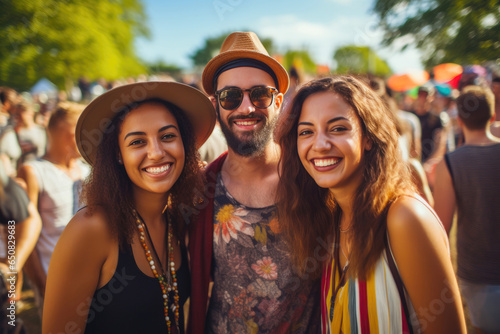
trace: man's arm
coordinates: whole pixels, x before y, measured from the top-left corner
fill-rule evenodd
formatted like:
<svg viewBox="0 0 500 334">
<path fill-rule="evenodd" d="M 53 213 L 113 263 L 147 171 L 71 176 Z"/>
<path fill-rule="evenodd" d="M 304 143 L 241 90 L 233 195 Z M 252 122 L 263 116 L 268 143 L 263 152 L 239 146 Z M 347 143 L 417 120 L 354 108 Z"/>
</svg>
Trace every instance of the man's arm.
<svg viewBox="0 0 500 334">
<path fill-rule="evenodd" d="M 436 179 L 434 188 L 435 210 L 442 222 L 448 234 L 451 229 L 456 206 L 456 202 L 455 193 L 451 176 L 444 159 L 436 166 Z"/>
<path fill-rule="evenodd" d="M 19 199 L 23 202 L 25 202 L 28 213 L 28 217 L 21 221 L 16 223 L 15 228 L 16 256 L 16 266 L 18 271 L 21 271 L 23 267 L 34 248 L 38 240 L 42 225 L 40 216 L 36 207 L 29 199 L 26 199 L 27 185 L 23 179 L 17 178 L 19 179 L 15 179 L 16 185 L 22 188 L 22 197 L 25 199 Z"/>
<path fill-rule="evenodd" d="M 28 206 L 28 210 L 31 215 L 25 220 L 15 225 L 16 258 L 16 267 L 19 272 L 22 270 L 28 259 L 33 251 L 38 239 L 41 229 L 41 221 L 38 213 L 36 209 L 31 202 Z"/>
<path fill-rule="evenodd" d="M 46 274 L 42 266 L 41 261 L 37 252 L 35 248 L 28 258 L 27 258 L 25 266 L 25 272 L 28 276 L 33 282 L 39 290 L 42 295 L 44 294 L 46 279 Z M 19 169 L 18 173 L 18 177 L 26 182 L 27 192 L 29 198 L 35 210 L 38 206 L 39 188 L 38 181 L 35 172 L 31 166 L 24 165 Z"/>
<path fill-rule="evenodd" d="M 430 161 L 436 158 L 438 162 L 446 153 L 447 148 L 448 132 L 451 131 L 451 122 L 448 115 L 444 112 L 441 112 L 438 116 L 438 121 L 440 125 L 433 133 L 433 138 L 434 148 L 431 154 L 428 159 Z"/>
<path fill-rule="evenodd" d="M 449 123 L 446 123 L 443 127 L 434 131 L 433 138 L 434 148 L 431 154 L 428 158 L 423 164 L 424 169 L 431 189 L 434 189 L 435 181 L 436 177 L 435 170 L 436 166 L 442 159 L 446 153 L 447 149 L 447 143 L 449 127 Z"/>
</svg>

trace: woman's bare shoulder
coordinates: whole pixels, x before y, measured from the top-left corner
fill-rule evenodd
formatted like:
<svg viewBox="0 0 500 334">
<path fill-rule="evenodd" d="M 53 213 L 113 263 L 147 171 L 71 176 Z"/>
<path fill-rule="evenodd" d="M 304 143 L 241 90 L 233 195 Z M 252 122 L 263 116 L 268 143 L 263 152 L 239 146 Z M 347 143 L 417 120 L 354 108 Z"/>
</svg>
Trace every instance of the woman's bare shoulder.
<svg viewBox="0 0 500 334">
<path fill-rule="evenodd" d="M 391 243 L 397 243 L 403 246 L 421 242 L 425 244 L 432 240 L 434 242 L 442 243 L 443 246 L 448 247 L 448 242 L 447 235 L 441 222 L 433 210 L 425 201 L 417 195 L 413 196 L 402 196 L 392 204 L 389 210 L 387 220 L 387 227 Z"/>
<path fill-rule="evenodd" d="M 110 244 L 114 244 L 117 240 L 117 236 L 113 235 L 112 231 L 109 224 L 109 217 L 107 212 L 101 207 L 94 207 L 91 209 L 87 207 L 84 207 L 75 214 L 64 230 L 61 238 L 69 239 L 68 242 L 74 242 L 79 244 L 89 242 L 94 246 L 106 246 Z"/>
</svg>

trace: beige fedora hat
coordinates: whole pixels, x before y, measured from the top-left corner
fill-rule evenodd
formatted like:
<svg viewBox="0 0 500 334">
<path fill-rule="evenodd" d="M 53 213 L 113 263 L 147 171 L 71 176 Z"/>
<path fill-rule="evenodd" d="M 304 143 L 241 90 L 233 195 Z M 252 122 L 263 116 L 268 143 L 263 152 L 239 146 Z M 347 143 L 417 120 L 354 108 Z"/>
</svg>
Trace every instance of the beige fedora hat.
<svg viewBox="0 0 500 334">
<path fill-rule="evenodd" d="M 206 93 L 210 95 L 214 94 L 215 90 L 213 83 L 213 79 L 216 72 L 222 65 L 234 60 L 246 58 L 257 60 L 269 66 L 276 75 L 279 87 L 279 91 L 284 94 L 288 90 L 289 84 L 289 78 L 287 73 L 283 66 L 276 60 L 270 56 L 258 37 L 254 32 L 234 32 L 227 36 L 223 43 L 219 54 L 210 60 L 204 69 L 202 76 L 203 87 Z"/>
<path fill-rule="evenodd" d="M 76 128 L 76 140 L 78 148 L 82 156 L 90 165 L 94 163 L 98 146 L 101 142 L 106 131 L 110 131 L 108 127 L 114 117 L 127 107 L 139 102 L 151 99 L 160 99 L 173 104 L 183 111 L 191 123 L 198 148 L 208 139 L 215 125 L 216 119 L 215 109 L 207 96 L 199 90 L 188 85 L 176 82 L 150 81 L 124 85 L 110 90 L 94 99 L 84 110 L 80 116 Z"/>
</svg>

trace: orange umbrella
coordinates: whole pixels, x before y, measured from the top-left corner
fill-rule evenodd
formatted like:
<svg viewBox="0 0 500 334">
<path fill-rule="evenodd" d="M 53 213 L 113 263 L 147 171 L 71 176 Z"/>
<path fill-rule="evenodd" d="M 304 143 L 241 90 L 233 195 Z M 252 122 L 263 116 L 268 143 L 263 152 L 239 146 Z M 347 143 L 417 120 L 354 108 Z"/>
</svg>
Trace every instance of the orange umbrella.
<svg viewBox="0 0 500 334">
<path fill-rule="evenodd" d="M 329 74 L 330 72 L 329 66 L 327 65 L 317 65 L 316 68 L 316 73 L 319 75 L 325 74 Z"/>
<path fill-rule="evenodd" d="M 462 66 L 452 63 L 445 63 L 435 66 L 433 69 L 434 75 L 434 79 L 439 82 L 443 83 L 448 82 L 457 76 L 461 74 L 462 74 L 463 70 Z"/>
<path fill-rule="evenodd" d="M 393 75 L 388 79 L 387 83 L 390 88 L 395 91 L 406 91 L 421 85 L 429 80 L 429 75 L 427 71 L 421 70 L 412 70 L 407 73 L 403 74 L 397 74 Z"/>
</svg>

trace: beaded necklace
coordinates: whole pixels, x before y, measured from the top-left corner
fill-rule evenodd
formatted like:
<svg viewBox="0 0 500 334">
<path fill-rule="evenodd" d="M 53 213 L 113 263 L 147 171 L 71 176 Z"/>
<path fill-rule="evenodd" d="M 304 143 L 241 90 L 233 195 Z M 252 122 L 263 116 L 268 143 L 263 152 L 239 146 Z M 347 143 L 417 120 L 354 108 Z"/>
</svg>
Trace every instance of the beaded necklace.
<svg viewBox="0 0 500 334">
<path fill-rule="evenodd" d="M 147 227 L 142 218 L 134 209 L 133 214 L 136 220 L 139 233 L 139 238 L 142 246 L 145 252 L 145 256 L 149 263 L 154 277 L 158 279 L 163 295 L 164 312 L 168 330 L 168 333 L 172 333 L 172 322 L 169 315 L 169 310 L 168 303 L 169 295 L 173 295 L 174 302 L 170 308 L 174 315 L 177 333 L 180 333 L 179 326 L 179 296 L 177 284 L 177 280 L 175 268 L 174 255 L 172 243 L 173 227 L 168 218 L 168 250 L 170 269 L 170 275 L 166 278 L 166 271 L 164 270 L 153 243 Z M 146 234 L 152 249 L 154 255 L 158 261 L 158 267 L 161 273 L 156 269 L 154 258 L 146 243 Z"/>
</svg>

